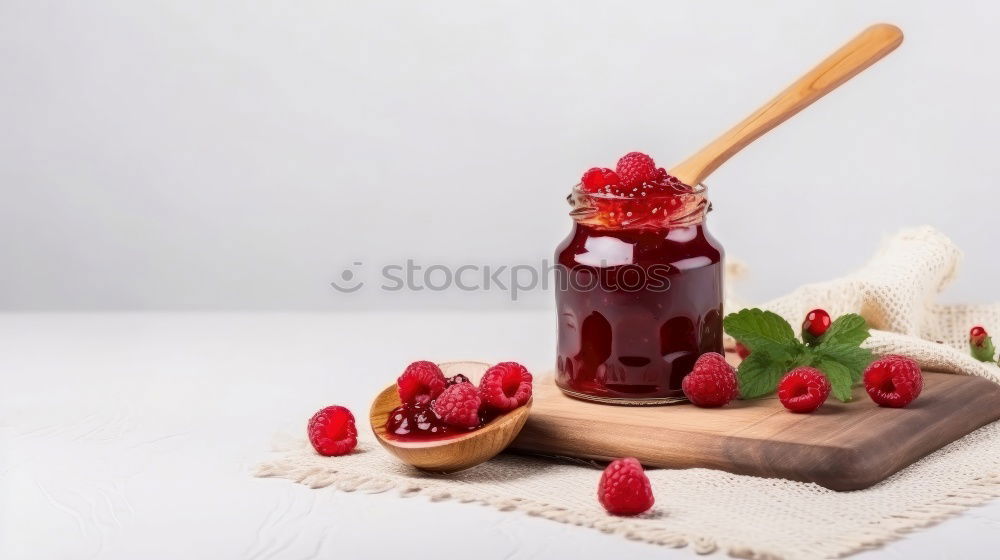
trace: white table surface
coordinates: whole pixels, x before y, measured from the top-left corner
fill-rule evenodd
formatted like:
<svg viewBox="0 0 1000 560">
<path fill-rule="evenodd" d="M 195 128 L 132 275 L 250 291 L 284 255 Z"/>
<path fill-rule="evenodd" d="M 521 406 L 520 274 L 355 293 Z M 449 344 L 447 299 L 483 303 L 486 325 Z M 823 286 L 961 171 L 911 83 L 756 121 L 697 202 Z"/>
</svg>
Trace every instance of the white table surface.
<svg viewBox="0 0 1000 560">
<path fill-rule="evenodd" d="M 590 530 L 474 505 L 325 490 L 314 490 L 280 479 L 255 479 L 248 474 L 277 432 L 302 433 L 308 417 L 317 409 L 333 403 L 348 405 L 363 424 L 369 399 L 412 359 L 519 360 L 538 372 L 553 364 L 555 320 L 551 313 L 296 314 L 234 313 L 0 314 L 0 558 L 7 560 L 100 558 L 133 559 L 481 558 L 485 559 L 552 558 L 695 558 L 689 549 L 665 549 Z M 996 558 L 1000 549 L 1000 502 L 994 502 L 859 558 Z"/>
</svg>

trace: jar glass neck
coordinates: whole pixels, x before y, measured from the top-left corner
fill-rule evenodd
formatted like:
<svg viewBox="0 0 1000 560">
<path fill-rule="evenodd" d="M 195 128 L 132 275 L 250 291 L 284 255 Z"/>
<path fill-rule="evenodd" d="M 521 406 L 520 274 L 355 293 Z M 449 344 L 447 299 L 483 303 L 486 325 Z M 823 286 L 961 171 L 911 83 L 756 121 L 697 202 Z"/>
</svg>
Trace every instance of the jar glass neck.
<svg viewBox="0 0 1000 560">
<path fill-rule="evenodd" d="M 573 189 L 567 200 L 571 207 L 570 215 L 577 223 L 600 229 L 665 229 L 702 224 L 711 208 L 704 186 L 700 186 L 688 192 L 635 196 L 625 196 L 586 192 L 577 187 Z"/>
</svg>

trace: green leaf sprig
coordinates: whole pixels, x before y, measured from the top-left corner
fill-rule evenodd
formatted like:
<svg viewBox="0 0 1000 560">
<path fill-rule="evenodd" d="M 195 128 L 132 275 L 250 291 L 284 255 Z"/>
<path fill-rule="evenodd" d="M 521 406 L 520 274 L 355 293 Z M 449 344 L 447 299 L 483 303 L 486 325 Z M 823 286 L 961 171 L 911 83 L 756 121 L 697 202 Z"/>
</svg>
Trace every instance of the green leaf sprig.
<svg viewBox="0 0 1000 560">
<path fill-rule="evenodd" d="M 730 314 L 724 318 L 723 325 L 726 332 L 749 349 L 751 353 L 738 367 L 738 379 L 742 398 L 749 399 L 761 397 L 774 392 L 783 376 L 796 367 L 811 366 L 823 372 L 831 383 L 833 396 L 845 403 L 851 399 L 853 386 L 860 382 L 863 371 L 874 360 L 871 351 L 859 345 L 870 336 L 867 322 L 858 314 L 845 314 L 833 321 L 825 333 L 811 346 L 797 339 L 791 326 L 780 316 L 772 312 L 754 308 Z"/>
</svg>

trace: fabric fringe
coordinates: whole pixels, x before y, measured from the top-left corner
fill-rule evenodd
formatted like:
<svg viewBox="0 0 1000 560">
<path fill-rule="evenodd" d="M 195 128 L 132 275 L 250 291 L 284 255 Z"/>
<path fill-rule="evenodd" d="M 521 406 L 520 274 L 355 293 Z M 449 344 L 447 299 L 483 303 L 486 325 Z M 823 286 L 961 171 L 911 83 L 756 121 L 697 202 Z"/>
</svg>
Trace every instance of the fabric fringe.
<svg viewBox="0 0 1000 560">
<path fill-rule="evenodd" d="M 284 478 L 315 489 L 333 487 L 340 491 L 374 494 L 395 490 L 404 498 L 423 496 L 434 502 L 451 501 L 482 504 L 506 512 L 519 512 L 561 523 L 592 528 L 610 534 L 618 534 L 628 539 L 673 548 L 691 547 L 697 554 L 710 554 L 721 548 L 712 537 L 689 537 L 663 528 L 639 526 L 624 518 L 592 515 L 570 510 L 561 506 L 524 499 L 484 495 L 453 488 L 444 488 L 430 481 L 399 481 L 377 475 L 361 475 L 320 467 L 301 467 L 285 459 L 260 464 L 253 474 L 262 478 Z M 884 520 L 864 531 L 846 535 L 837 542 L 842 552 L 836 557 L 844 557 L 896 541 L 915 530 L 930 527 L 1000 496 L 1000 473 L 983 477 L 941 499 L 917 506 Z M 783 557 L 750 546 L 729 545 L 725 550 L 731 557 L 752 560 L 777 560 Z"/>
<path fill-rule="evenodd" d="M 915 530 L 931 527 L 958 515 L 971 508 L 982 505 L 1000 496 L 1000 475 L 994 474 L 976 481 L 954 494 L 933 502 L 913 508 L 883 521 L 879 525 L 861 533 L 847 536 L 839 541 L 845 548 L 839 556 L 844 557 L 860 552 L 877 548 L 902 538 Z"/>
<path fill-rule="evenodd" d="M 681 548 L 690 545 L 697 554 L 708 554 L 716 551 L 718 547 L 713 539 L 699 538 L 690 540 L 682 535 L 659 528 L 637 527 L 625 518 L 589 515 L 560 506 L 524 499 L 484 495 L 452 488 L 447 489 L 416 481 L 399 481 L 379 476 L 361 476 L 332 469 L 298 466 L 289 461 L 279 460 L 261 464 L 254 471 L 254 476 L 262 478 L 281 478 L 302 484 L 314 489 L 332 487 L 344 492 L 360 492 L 374 494 L 395 490 L 404 498 L 423 496 L 434 502 L 453 500 L 462 503 L 475 503 L 491 507 L 504 512 L 521 512 L 530 516 L 543 518 L 561 523 L 592 528 L 608 534 L 619 534 L 629 539 L 674 548 Z M 765 556 L 747 556 L 747 558 L 765 558 Z"/>
</svg>

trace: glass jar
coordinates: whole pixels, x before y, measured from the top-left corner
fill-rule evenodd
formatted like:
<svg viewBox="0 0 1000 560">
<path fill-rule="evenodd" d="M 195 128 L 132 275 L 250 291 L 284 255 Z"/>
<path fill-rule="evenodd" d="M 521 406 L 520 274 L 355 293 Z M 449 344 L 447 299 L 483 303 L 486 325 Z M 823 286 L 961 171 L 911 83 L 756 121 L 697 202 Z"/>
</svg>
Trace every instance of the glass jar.
<svg viewBox="0 0 1000 560">
<path fill-rule="evenodd" d="M 645 192 L 627 195 L 583 192 L 578 184 L 568 198 L 574 223 L 571 233 L 555 250 L 558 330 L 557 385 L 569 396 L 613 404 L 644 405 L 664 404 L 684 400 L 680 381 L 690 372 L 697 357 L 706 352 L 723 352 L 723 248 L 705 227 L 705 217 L 710 208 L 704 186 L 666 193 Z"/>
</svg>

